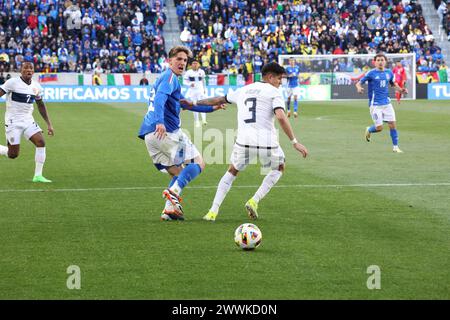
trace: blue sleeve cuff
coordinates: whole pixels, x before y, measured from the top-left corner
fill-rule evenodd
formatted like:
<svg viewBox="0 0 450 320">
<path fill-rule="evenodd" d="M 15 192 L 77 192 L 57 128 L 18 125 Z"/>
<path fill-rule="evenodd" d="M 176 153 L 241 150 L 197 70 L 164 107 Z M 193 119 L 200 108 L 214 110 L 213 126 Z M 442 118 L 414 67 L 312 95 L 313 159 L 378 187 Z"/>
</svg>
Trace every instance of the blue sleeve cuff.
<svg viewBox="0 0 450 320">
<path fill-rule="evenodd" d="M 214 110 L 213 106 L 199 105 L 195 106 L 189 107 L 182 106 L 184 110 L 185 109 L 196 112 L 209 113 L 214 111 Z"/>
</svg>

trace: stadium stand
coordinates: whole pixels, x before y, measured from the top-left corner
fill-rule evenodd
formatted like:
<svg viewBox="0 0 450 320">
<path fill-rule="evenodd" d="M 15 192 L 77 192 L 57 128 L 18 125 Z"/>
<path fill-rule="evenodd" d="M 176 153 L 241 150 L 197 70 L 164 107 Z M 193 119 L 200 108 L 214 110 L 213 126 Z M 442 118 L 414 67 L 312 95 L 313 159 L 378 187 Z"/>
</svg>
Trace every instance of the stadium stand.
<svg viewBox="0 0 450 320">
<path fill-rule="evenodd" d="M 85 0 L 69 1 L 45 0 L 1 0 L 0 5 L 0 72 L 13 72 L 18 70 L 23 61 L 34 61 L 36 71 L 45 72 L 82 72 L 86 71 L 125 72 L 160 72 L 166 56 L 163 33 L 163 27 L 166 21 L 164 10 L 164 2 L 156 0 L 141 1 L 135 0 L 109 0 L 89 1 Z"/>
<path fill-rule="evenodd" d="M 411 0 L 370 1 L 364 0 L 347 1 L 325 0 L 288 0 L 282 1 L 268 0 L 226 1 L 220 0 L 184 1 L 176 0 L 177 14 L 182 33 L 181 40 L 190 47 L 202 63 L 202 67 L 210 73 L 227 72 L 230 67 L 236 67 L 244 73 L 258 72 L 264 62 L 277 59 L 279 54 L 361 54 L 382 51 L 388 53 L 400 53 L 415 52 L 418 71 L 436 71 L 443 62 L 442 55 L 422 15 L 422 7 L 417 1 Z"/>
</svg>

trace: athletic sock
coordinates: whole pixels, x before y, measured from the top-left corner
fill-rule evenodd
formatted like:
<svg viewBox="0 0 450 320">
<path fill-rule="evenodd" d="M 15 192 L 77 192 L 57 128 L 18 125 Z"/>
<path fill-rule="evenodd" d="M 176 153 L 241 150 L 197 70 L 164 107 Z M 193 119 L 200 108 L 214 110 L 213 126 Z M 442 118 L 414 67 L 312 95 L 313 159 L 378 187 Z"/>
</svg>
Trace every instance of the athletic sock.
<svg viewBox="0 0 450 320">
<path fill-rule="evenodd" d="M 373 126 L 369 127 L 368 131 L 371 133 L 376 133 L 377 131 L 375 125 L 371 125 Z"/>
<path fill-rule="evenodd" d="M 279 180 L 282 175 L 282 172 L 277 170 L 273 170 L 267 174 L 263 181 L 261 185 L 253 197 L 253 199 L 257 202 L 264 198 L 271 189 Z"/>
<path fill-rule="evenodd" d="M 44 147 L 38 147 L 36 148 L 35 157 L 35 164 L 36 162 L 35 171 L 35 176 L 41 176 L 42 174 L 43 168 L 46 158 L 46 148 Z"/>
<path fill-rule="evenodd" d="M 179 195 L 184 187 L 191 181 L 201 173 L 201 166 L 195 163 L 190 163 L 192 164 L 189 164 L 182 170 L 177 179 L 174 183 L 169 189 Z"/>
<path fill-rule="evenodd" d="M 215 197 L 213 201 L 213 204 L 210 210 L 211 211 L 217 213 L 219 212 L 219 209 L 223 201 L 231 187 L 234 180 L 235 180 L 236 176 L 227 171 L 221 179 L 218 185 Z"/>
<path fill-rule="evenodd" d="M 393 146 L 398 146 L 398 131 L 395 129 L 390 129 L 390 134 L 392 141 Z"/>
</svg>

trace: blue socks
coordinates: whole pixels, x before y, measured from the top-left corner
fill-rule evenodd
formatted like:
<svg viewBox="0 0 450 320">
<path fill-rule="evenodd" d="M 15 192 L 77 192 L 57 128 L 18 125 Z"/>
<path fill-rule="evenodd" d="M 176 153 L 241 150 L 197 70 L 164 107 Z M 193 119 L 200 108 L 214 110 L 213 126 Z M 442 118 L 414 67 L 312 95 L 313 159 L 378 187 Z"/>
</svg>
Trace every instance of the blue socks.
<svg viewBox="0 0 450 320">
<path fill-rule="evenodd" d="M 390 134 L 392 141 L 393 145 L 396 146 L 398 145 L 398 133 L 396 129 L 390 129 Z"/>
<path fill-rule="evenodd" d="M 199 165 L 195 163 L 191 163 L 186 166 L 181 172 L 176 180 L 176 182 L 178 185 L 180 189 L 182 189 L 191 181 L 201 173 L 201 169 Z"/>
<path fill-rule="evenodd" d="M 169 184 L 169 189 L 172 185 L 173 187 L 173 184 L 177 181 L 178 177 L 179 176 L 173 176 L 172 179 Z"/>
<path fill-rule="evenodd" d="M 367 130 L 371 133 L 373 133 L 377 132 L 375 125 L 373 125 Z"/>
<path fill-rule="evenodd" d="M 298 100 L 295 100 L 294 103 L 294 112 L 297 112 L 298 110 Z"/>
</svg>

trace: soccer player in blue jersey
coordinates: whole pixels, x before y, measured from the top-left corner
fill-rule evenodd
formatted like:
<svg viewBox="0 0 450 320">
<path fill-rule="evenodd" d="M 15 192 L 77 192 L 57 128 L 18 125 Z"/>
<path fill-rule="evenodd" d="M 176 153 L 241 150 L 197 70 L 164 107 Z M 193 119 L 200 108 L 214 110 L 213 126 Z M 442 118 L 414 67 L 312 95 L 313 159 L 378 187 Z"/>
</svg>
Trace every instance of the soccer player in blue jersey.
<svg viewBox="0 0 450 320">
<path fill-rule="evenodd" d="M 286 105 L 288 113 L 289 118 L 291 114 L 290 104 L 291 106 L 291 97 L 293 97 L 294 103 L 293 110 L 294 108 L 294 117 L 297 118 L 298 116 L 298 108 L 299 86 L 299 76 L 300 70 L 296 63 L 294 58 L 290 58 L 288 67 L 286 67 L 287 79 L 288 83 L 287 88 L 287 101 Z"/>
<path fill-rule="evenodd" d="M 168 188 L 163 191 L 163 198 L 166 198 L 166 204 L 160 220 L 184 220 L 183 212 L 180 195 L 183 188 L 204 170 L 205 164 L 196 147 L 182 131 L 179 114 L 182 108 L 197 112 L 211 112 L 223 108 L 222 105 L 216 106 L 200 106 L 195 104 L 191 106 L 180 105 L 180 99 L 184 99 L 178 77 L 184 72 L 188 59 L 192 55 L 190 50 L 183 46 L 176 46 L 169 51 L 169 68 L 161 74 L 152 87 L 150 94 L 148 109 L 139 132 L 139 137 L 145 141 L 149 154 L 158 170 L 169 173 L 172 178 Z"/>
<path fill-rule="evenodd" d="M 401 88 L 398 84 L 394 82 L 394 74 L 390 69 L 386 69 L 387 58 L 383 53 L 379 53 L 374 58 L 375 68 L 367 72 L 361 80 L 356 83 L 357 92 L 362 94 L 364 91 L 363 84 L 368 82 L 368 95 L 370 112 L 374 125 L 366 128 L 365 135 L 366 140 L 370 142 L 371 134 L 382 131 L 383 127 L 383 122 L 387 122 L 389 126 L 393 147 L 393 152 L 398 153 L 402 153 L 398 145 L 398 132 L 396 126 L 396 121 L 395 112 L 390 101 L 388 87 L 389 84 L 394 87 L 398 91 L 402 93 L 407 93 L 407 88 Z"/>
</svg>

